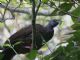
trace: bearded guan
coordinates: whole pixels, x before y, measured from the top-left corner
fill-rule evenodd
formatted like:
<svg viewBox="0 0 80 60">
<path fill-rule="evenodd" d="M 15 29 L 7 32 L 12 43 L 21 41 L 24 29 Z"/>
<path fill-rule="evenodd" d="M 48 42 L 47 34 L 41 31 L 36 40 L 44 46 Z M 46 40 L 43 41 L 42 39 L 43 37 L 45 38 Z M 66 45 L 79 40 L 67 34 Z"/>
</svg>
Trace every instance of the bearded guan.
<svg viewBox="0 0 80 60">
<path fill-rule="evenodd" d="M 32 44 L 32 25 L 27 26 L 29 27 L 25 27 L 21 29 L 15 33 L 11 36 L 10 37 L 8 42 L 8 39 L 5 43 L 5 44 L 9 44 L 10 41 L 10 43 L 13 47 L 15 51 L 19 54 L 24 54 L 28 52 L 30 52 Z M 36 40 L 35 46 L 37 50 L 41 48 L 43 45 L 43 39 L 47 42 L 48 41 L 53 37 L 54 33 L 54 29 L 53 28 L 57 26 L 59 22 L 59 20 L 53 19 L 55 20 L 50 20 L 48 24 L 45 26 L 43 26 L 39 24 L 34 25 L 36 26 L 36 38 L 35 42 Z M 12 57 L 16 54 L 13 50 L 12 48 L 6 46 L 5 45 L 2 53 L 4 54 L 4 56 L 2 60 L 11 60 Z"/>
</svg>

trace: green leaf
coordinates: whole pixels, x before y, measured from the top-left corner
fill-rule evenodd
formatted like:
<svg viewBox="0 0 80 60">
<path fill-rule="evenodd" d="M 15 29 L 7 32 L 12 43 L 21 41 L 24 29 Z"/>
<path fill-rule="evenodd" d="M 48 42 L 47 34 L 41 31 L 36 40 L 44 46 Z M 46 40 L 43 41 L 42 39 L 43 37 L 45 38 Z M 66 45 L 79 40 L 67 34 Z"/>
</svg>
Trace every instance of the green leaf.
<svg viewBox="0 0 80 60">
<path fill-rule="evenodd" d="M 27 56 L 30 60 L 34 60 L 37 54 L 37 50 L 32 50 Z"/>
<path fill-rule="evenodd" d="M 72 14 L 76 16 L 80 16 L 80 6 L 78 7 L 73 11 L 72 10 Z"/>
<path fill-rule="evenodd" d="M 76 23 L 71 27 L 75 30 L 80 30 L 80 23 Z"/>
<path fill-rule="evenodd" d="M 80 6 L 78 7 L 70 13 L 74 16 L 72 17 L 75 23 L 78 23 L 78 18 L 74 18 L 76 17 L 80 17 Z"/>
<path fill-rule="evenodd" d="M 59 8 L 63 11 L 68 12 L 71 8 L 73 4 L 71 3 L 64 3 L 60 5 Z"/>
<path fill-rule="evenodd" d="M 42 0 L 43 3 L 46 3 L 50 0 Z"/>
<path fill-rule="evenodd" d="M 72 8 L 72 4 L 70 3 L 63 3 L 58 7 L 61 9 L 56 8 L 52 13 L 52 15 L 63 15 L 67 13 L 65 12 L 67 12 Z"/>
<path fill-rule="evenodd" d="M 18 43 L 17 41 L 14 45 L 14 46 L 18 45 L 22 43 L 20 40 Z"/>
<path fill-rule="evenodd" d="M 10 47 L 10 44 L 4 44 L 3 47 Z"/>
</svg>

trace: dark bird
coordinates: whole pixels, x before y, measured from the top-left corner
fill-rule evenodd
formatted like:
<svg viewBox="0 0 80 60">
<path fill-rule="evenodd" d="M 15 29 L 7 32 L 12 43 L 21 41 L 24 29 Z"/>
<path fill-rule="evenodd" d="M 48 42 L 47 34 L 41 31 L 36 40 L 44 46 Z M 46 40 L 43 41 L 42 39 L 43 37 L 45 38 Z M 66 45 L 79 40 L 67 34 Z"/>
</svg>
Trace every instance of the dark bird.
<svg viewBox="0 0 80 60">
<path fill-rule="evenodd" d="M 15 33 L 12 36 L 10 36 L 9 41 L 8 40 L 5 42 L 5 44 L 9 44 L 9 41 L 10 41 L 11 44 L 16 52 L 19 54 L 24 54 L 28 52 L 30 52 L 31 49 L 31 44 L 32 44 L 32 25 L 29 25 L 28 27 L 25 27 L 21 29 Z M 40 49 L 43 46 L 43 39 L 46 41 L 46 42 L 49 41 L 53 36 L 54 35 L 54 29 L 52 29 L 58 25 L 59 21 L 58 20 L 50 20 L 47 26 L 44 27 L 44 26 L 40 25 L 40 24 L 36 24 L 36 32 L 37 34 L 36 34 L 36 43 L 35 43 L 35 46 L 37 50 Z M 12 57 L 16 54 L 11 47 L 4 46 L 4 49 L 2 53 L 4 54 L 4 56 L 2 60 L 11 60 Z M 44 38 L 42 39 L 42 38 Z"/>
</svg>

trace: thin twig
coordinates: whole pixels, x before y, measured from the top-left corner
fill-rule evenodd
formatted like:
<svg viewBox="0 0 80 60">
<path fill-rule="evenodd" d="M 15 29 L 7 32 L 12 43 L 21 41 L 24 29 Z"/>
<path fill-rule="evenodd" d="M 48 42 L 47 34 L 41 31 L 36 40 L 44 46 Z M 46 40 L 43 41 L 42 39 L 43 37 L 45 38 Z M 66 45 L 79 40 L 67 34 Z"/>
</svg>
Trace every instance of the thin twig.
<svg viewBox="0 0 80 60">
<path fill-rule="evenodd" d="M 7 8 L 11 0 L 9 0 L 5 8 L 4 13 L 2 17 L 3 22 L 5 27 L 8 31 L 10 34 L 10 30 L 5 23 L 5 20 L 4 20 L 6 12 L 6 8 Z"/>
<path fill-rule="evenodd" d="M 4 22 L 3 22 L 5 27 L 8 31 L 10 34 L 10 30 L 5 23 L 5 22 L 4 17 L 6 12 L 6 8 L 7 8 L 11 0 L 7 1 L 8 3 L 7 4 L 3 15 L 2 18 L 4 21 Z M 14 48 L 11 44 L 10 40 L 8 38 L 8 41 L 10 45 L 10 46 L 13 50 L 15 53 L 16 54 L 18 54 Z"/>
<path fill-rule="evenodd" d="M 10 43 L 10 48 L 12 48 L 12 49 L 15 53 L 15 54 L 19 55 L 18 54 L 12 45 L 9 39 L 8 38 L 9 45 Z"/>
<path fill-rule="evenodd" d="M 52 52 L 47 43 L 42 35 L 41 36 L 41 37 L 43 41 L 48 48 L 51 53 L 52 53 Z"/>
<path fill-rule="evenodd" d="M 21 6 L 22 2 L 20 2 L 20 4 L 16 7 L 15 7 L 14 11 L 15 10 Z"/>
<path fill-rule="evenodd" d="M 50 51 L 52 54 L 52 52 L 48 45 L 46 41 L 42 35 L 39 31 L 37 31 L 40 35 L 43 41 Z"/>
<path fill-rule="evenodd" d="M 79 6 L 80 6 L 80 4 L 77 4 L 79 3 L 75 0 L 72 1 Z"/>
<path fill-rule="evenodd" d="M 2 17 L 2 20 L 4 21 L 6 20 L 4 20 L 7 8 L 11 0 L 9 0 L 4 10 L 4 13 Z"/>
<path fill-rule="evenodd" d="M 39 4 L 38 4 L 35 14 L 36 12 L 36 16 L 37 14 L 41 4 L 41 0 L 39 0 Z"/>
</svg>

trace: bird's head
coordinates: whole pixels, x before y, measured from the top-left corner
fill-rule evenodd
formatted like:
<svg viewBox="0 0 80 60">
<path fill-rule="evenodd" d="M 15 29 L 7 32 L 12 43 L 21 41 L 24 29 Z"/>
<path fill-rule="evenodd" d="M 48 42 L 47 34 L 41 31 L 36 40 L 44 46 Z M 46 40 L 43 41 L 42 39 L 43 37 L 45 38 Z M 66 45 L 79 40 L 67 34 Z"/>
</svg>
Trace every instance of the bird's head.
<svg viewBox="0 0 80 60">
<path fill-rule="evenodd" d="M 57 26 L 59 24 L 60 20 L 53 19 L 55 20 L 50 20 L 48 25 L 50 26 L 48 27 L 52 27 L 52 28 Z"/>
</svg>

